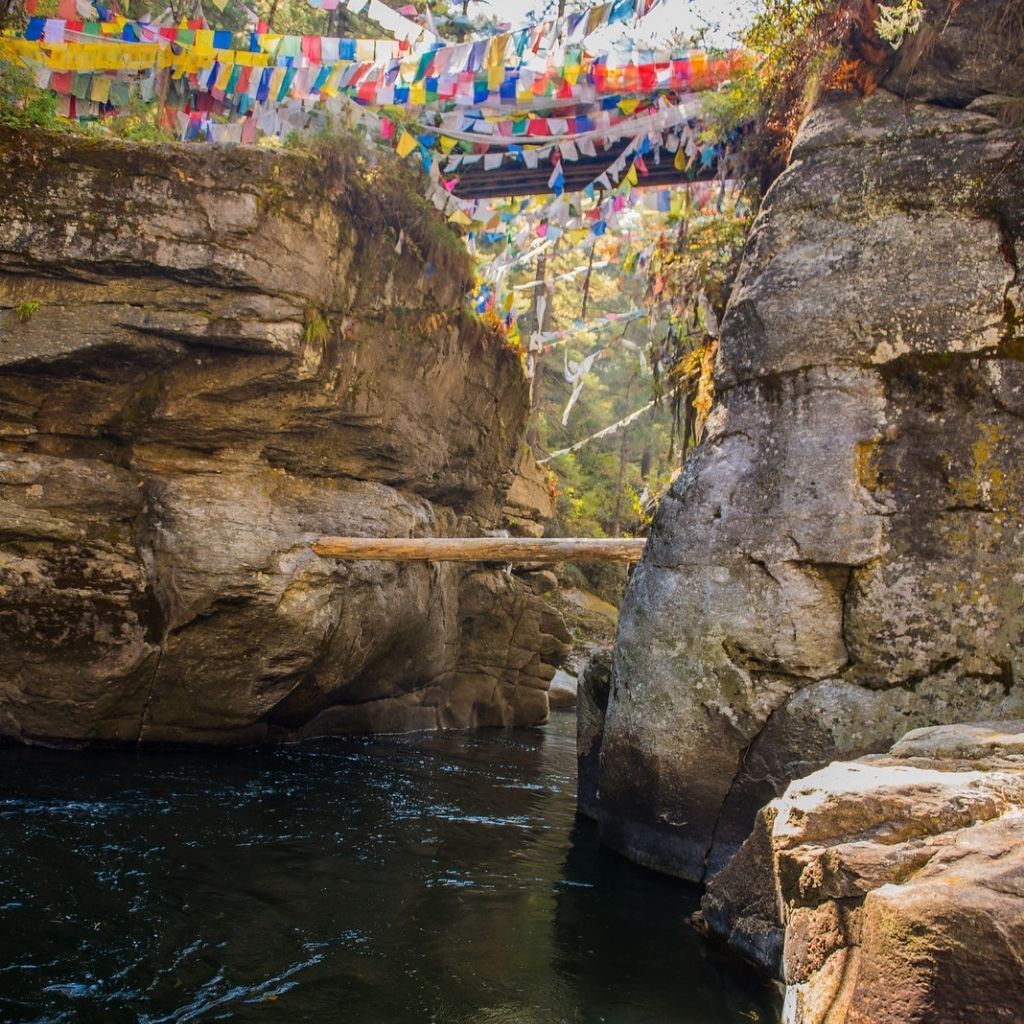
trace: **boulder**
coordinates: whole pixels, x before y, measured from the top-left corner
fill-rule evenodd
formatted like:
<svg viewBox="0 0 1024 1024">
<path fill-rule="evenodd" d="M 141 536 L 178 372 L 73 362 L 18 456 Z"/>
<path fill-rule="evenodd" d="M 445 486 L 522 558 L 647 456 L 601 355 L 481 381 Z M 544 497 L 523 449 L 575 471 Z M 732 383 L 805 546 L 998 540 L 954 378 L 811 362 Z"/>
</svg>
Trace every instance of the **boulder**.
<svg viewBox="0 0 1024 1024">
<path fill-rule="evenodd" d="M 712 880 L 702 905 L 712 931 L 787 983 L 784 1024 L 926 1024 L 930 1022 L 1017 1021 L 1024 995 L 1024 721 L 978 723 L 913 730 L 887 754 L 832 764 L 793 784 L 763 811 L 753 832 L 730 865 Z"/>
<path fill-rule="evenodd" d="M 772 186 L 753 227 L 722 326 L 715 380 L 717 397 L 703 439 L 657 511 L 647 549 L 628 586 L 618 628 L 596 789 L 602 840 L 640 863 L 698 882 L 721 871 L 751 832 L 758 810 L 798 778 L 835 760 L 883 751 L 914 727 L 1024 715 L 1024 474 L 1024 339 L 1021 295 L 1024 237 L 1024 130 L 983 112 L 905 99 L 884 87 L 865 99 L 831 94 L 808 116 L 796 140 L 791 164 Z M 996 36 L 986 34 L 981 57 L 956 63 L 957 82 L 974 81 L 973 95 L 992 89 L 1021 98 L 1020 61 L 1009 59 Z M 942 27 L 955 47 L 973 25 L 975 5 L 962 4 Z"/>
<path fill-rule="evenodd" d="M 577 707 L 578 687 L 578 679 L 564 670 L 558 669 L 552 679 L 548 692 L 549 704 L 552 710 L 573 710 Z"/>
<path fill-rule="evenodd" d="M 463 536 L 510 528 L 504 509 L 534 530 L 551 497 L 523 445 L 529 390 L 518 357 L 464 313 L 468 255 L 411 192 L 375 193 L 354 161 L 245 147 L 137 146 L 71 136 L 23 133 L 0 141 L 0 736 L 27 742 L 185 742 L 231 744 L 284 741 L 336 732 L 537 724 L 547 719 L 547 683 L 569 648 L 559 613 L 527 585 L 496 567 L 335 561 L 312 554 L 317 536 Z"/>
</svg>

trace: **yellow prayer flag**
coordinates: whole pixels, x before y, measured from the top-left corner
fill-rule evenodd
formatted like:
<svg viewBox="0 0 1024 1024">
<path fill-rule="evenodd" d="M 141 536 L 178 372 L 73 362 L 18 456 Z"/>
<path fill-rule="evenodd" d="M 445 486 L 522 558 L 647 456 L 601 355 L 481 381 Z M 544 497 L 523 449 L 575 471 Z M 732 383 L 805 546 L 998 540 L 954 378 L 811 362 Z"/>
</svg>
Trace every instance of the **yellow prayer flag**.
<svg viewBox="0 0 1024 1024">
<path fill-rule="evenodd" d="M 105 103 L 109 100 L 111 89 L 112 80 L 104 75 L 98 75 L 93 78 L 91 86 L 89 98 L 95 102 L 100 103 Z"/>
<path fill-rule="evenodd" d="M 630 166 L 630 167 L 625 176 L 625 180 L 632 186 L 636 186 L 638 182 L 638 174 L 635 163 Z"/>
<path fill-rule="evenodd" d="M 417 140 L 408 132 L 404 130 L 400 134 L 396 148 L 396 151 L 400 158 L 405 158 L 417 148 Z"/>
<path fill-rule="evenodd" d="M 506 49 L 510 38 L 508 34 L 501 34 L 493 36 L 489 42 L 484 62 L 485 67 L 490 68 L 499 68 L 504 72 Z"/>
<path fill-rule="evenodd" d="M 448 136 L 440 136 L 440 148 L 444 154 L 449 154 L 456 147 L 458 140 Z"/>
<path fill-rule="evenodd" d="M 633 114 L 639 105 L 640 101 L 638 98 L 621 99 L 618 104 L 619 109 L 627 116 Z"/>
<path fill-rule="evenodd" d="M 456 210 L 447 217 L 449 222 L 467 226 L 472 223 L 471 218 L 461 210 Z"/>
</svg>

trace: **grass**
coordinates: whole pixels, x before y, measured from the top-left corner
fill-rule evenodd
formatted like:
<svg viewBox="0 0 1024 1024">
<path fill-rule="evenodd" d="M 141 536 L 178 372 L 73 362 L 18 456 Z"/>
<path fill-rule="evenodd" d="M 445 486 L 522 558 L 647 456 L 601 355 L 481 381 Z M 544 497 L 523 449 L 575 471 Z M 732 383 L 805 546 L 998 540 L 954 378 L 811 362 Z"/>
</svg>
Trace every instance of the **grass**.
<svg viewBox="0 0 1024 1024">
<path fill-rule="evenodd" d="M 305 341 L 307 345 L 315 345 L 321 347 L 326 345 L 330 335 L 330 323 L 317 309 L 309 309 L 306 314 L 305 331 Z"/>
<path fill-rule="evenodd" d="M 37 300 L 32 299 L 23 301 L 15 307 L 15 313 L 19 322 L 26 323 L 38 312 L 41 307 L 41 302 Z"/>
</svg>

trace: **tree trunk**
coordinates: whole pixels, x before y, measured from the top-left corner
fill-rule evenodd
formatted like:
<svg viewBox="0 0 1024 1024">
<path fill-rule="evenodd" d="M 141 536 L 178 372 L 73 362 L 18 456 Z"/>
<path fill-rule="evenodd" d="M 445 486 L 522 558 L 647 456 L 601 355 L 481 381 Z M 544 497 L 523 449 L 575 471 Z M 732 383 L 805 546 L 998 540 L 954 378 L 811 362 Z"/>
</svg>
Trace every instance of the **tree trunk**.
<svg viewBox="0 0 1024 1024">
<path fill-rule="evenodd" d="M 418 538 L 377 538 L 321 537 L 312 544 L 312 550 L 318 555 L 346 560 L 486 562 L 507 562 L 552 563 L 564 561 L 581 562 L 609 562 L 626 563 L 640 560 L 645 543 L 644 539 L 544 538 L 503 538 L 493 537 L 459 538 L 432 537 Z"/>
<path fill-rule="evenodd" d="M 621 534 L 621 519 L 625 479 L 625 472 L 627 460 L 627 452 L 628 426 L 624 426 L 621 431 L 620 453 L 612 536 L 617 539 Z"/>
<path fill-rule="evenodd" d="M 621 533 L 621 518 L 623 497 L 625 482 L 625 472 L 627 461 L 627 445 L 629 428 L 627 424 L 621 430 L 620 453 L 612 536 L 618 538 Z M 627 383 L 625 402 L 627 408 L 629 407 L 631 395 L 636 377 L 634 374 Z"/>
<path fill-rule="evenodd" d="M 544 332 L 552 322 L 554 289 L 546 280 L 546 275 L 548 260 L 548 251 L 544 250 L 538 257 L 533 294 L 528 341 L 535 331 Z M 530 415 L 529 424 L 526 434 L 526 441 L 536 455 L 541 452 L 539 429 L 539 419 L 542 399 L 544 355 L 543 350 L 534 354 L 534 371 L 530 399 Z M 546 299 L 543 318 L 538 317 L 541 294 Z"/>
</svg>

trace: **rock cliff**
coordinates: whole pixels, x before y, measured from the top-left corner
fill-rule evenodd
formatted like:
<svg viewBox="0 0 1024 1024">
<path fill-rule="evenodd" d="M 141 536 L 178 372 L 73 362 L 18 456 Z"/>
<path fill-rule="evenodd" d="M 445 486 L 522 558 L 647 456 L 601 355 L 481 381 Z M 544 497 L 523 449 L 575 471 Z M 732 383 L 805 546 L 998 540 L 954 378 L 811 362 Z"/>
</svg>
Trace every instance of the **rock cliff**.
<svg viewBox="0 0 1024 1024">
<path fill-rule="evenodd" d="M 929 1024 L 933 1022 L 1018 1021 L 1024 997 L 1024 722 L 931 727 L 910 732 L 887 754 L 831 765 L 792 785 L 760 814 L 754 832 L 731 863 L 713 879 L 702 904 L 711 929 L 787 983 L 784 1024 Z"/>
<path fill-rule="evenodd" d="M 495 567 L 335 562 L 312 555 L 308 542 L 317 535 L 461 535 L 510 526 L 529 529 L 550 499 L 520 447 L 529 398 L 518 359 L 462 312 L 470 265 L 461 245 L 378 165 L 247 148 L 135 146 L 70 137 L 0 136 L 0 735 L 27 741 L 258 743 L 336 732 L 537 723 L 547 717 L 547 684 L 569 640 L 559 616 L 525 583 Z"/>
<path fill-rule="evenodd" d="M 719 397 L 703 441 L 657 513 L 644 559 L 632 577 L 622 610 L 597 770 L 597 811 L 604 841 L 642 863 L 698 882 L 719 872 L 749 834 L 758 809 L 795 779 L 838 759 L 883 751 L 910 729 L 939 723 L 1024 716 L 1024 294 L 1024 132 L 1006 116 L 1024 97 L 1019 3 L 980 2 L 953 6 L 932 2 L 924 40 L 869 98 L 827 96 L 801 127 L 790 165 L 772 187 L 757 218 L 723 324 L 716 384 Z"/>
</svg>

